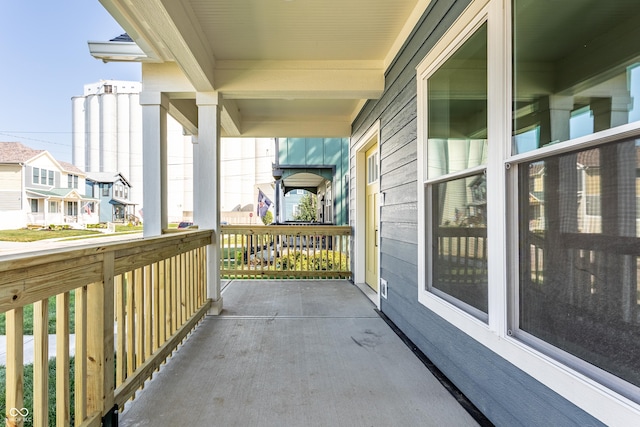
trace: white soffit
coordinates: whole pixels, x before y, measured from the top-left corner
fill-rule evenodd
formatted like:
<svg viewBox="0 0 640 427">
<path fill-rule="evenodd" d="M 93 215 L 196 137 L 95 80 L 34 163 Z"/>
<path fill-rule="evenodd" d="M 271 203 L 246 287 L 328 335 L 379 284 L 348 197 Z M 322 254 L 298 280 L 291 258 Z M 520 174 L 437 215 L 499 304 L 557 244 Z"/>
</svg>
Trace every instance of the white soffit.
<svg viewBox="0 0 640 427">
<path fill-rule="evenodd" d="M 238 136 L 250 133 L 254 136 L 319 136 L 318 131 L 326 130 L 326 135 L 349 136 L 351 123 L 366 100 L 379 98 L 384 90 L 384 73 L 431 0 L 148 0 L 144 2 L 132 2 L 125 0 L 99 0 L 150 58 L 157 58 L 159 62 L 175 62 L 197 91 L 219 91 L 226 100 L 235 100 L 235 106 L 224 122 L 230 125 L 226 133 Z"/>
<path fill-rule="evenodd" d="M 189 4 L 203 32 L 212 48 L 214 56 L 219 60 L 383 60 L 386 56 L 419 1 L 415 0 L 228 0 L 221 1 L 190 0 Z"/>
</svg>

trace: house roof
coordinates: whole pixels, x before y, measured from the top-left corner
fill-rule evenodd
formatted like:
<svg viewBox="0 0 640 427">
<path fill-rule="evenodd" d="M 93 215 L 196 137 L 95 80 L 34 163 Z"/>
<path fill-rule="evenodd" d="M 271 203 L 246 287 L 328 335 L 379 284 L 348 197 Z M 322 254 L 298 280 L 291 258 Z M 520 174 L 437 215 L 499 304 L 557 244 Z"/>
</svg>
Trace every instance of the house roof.
<svg viewBox="0 0 640 427">
<path fill-rule="evenodd" d="M 69 188 L 51 188 L 47 190 L 34 188 L 26 188 L 25 190 L 29 193 L 33 195 L 40 196 L 46 198 L 51 198 L 49 197 L 64 199 L 77 199 L 94 201 L 99 200 L 89 196 L 81 194 L 77 189 Z"/>
<path fill-rule="evenodd" d="M 163 91 L 168 97 L 172 114 L 188 129 L 197 129 L 196 93 L 216 93 L 221 95 L 221 114 L 222 136 L 272 137 L 281 135 L 300 137 L 347 137 L 351 135 L 351 124 L 368 99 L 381 97 L 385 87 L 385 74 L 429 6 L 434 2 L 430 0 L 335 0 L 310 1 L 218 0 L 148 0 L 140 3 L 127 0 L 100 0 L 103 5 L 126 31 L 140 51 L 126 56 L 122 42 L 112 41 L 113 56 L 103 44 L 100 51 L 90 50 L 95 57 L 106 61 L 129 60 L 148 62 L 143 77 L 150 85 L 164 86 L 163 76 L 172 76 L 172 91 Z"/>
<path fill-rule="evenodd" d="M 30 160 L 46 150 L 38 150 L 30 148 L 19 142 L 0 142 L 0 163 L 23 163 Z"/>
<path fill-rule="evenodd" d="M 85 172 L 80 169 L 73 164 L 55 159 L 45 150 L 32 149 L 19 142 L 0 142 L 0 163 L 25 163 L 44 153 L 49 156 L 52 160 L 58 164 L 63 171 L 78 174 L 85 175 Z"/>
<path fill-rule="evenodd" d="M 130 36 L 126 33 L 124 33 L 114 38 L 109 40 L 109 41 L 114 42 L 133 42 L 133 41 Z"/>
<path fill-rule="evenodd" d="M 58 161 L 58 162 L 66 172 L 73 172 L 73 173 L 85 175 L 85 172 L 74 165 L 70 163 L 62 161 Z"/>
<path fill-rule="evenodd" d="M 577 152 L 577 162 L 584 167 L 591 168 L 596 168 L 600 167 L 601 159 L 602 148 L 597 148 L 593 149 Z M 638 164 L 640 164 L 640 146 L 636 145 L 635 144 L 636 162 Z"/>
<path fill-rule="evenodd" d="M 136 204 L 129 200 L 120 199 L 120 198 L 113 197 L 109 202 L 110 204 L 119 205 L 130 205 L 135 206 Z"/>
<path fill-rule="evenodd" d="M 91 172 L 87 174 L 86 179 L 92 181 L 100 183 L 113 183 L 117 181 L 122 181 L 128 185 L 131 186 L 127 180 L 121 173 L 105 172 Z"/>
</svg>

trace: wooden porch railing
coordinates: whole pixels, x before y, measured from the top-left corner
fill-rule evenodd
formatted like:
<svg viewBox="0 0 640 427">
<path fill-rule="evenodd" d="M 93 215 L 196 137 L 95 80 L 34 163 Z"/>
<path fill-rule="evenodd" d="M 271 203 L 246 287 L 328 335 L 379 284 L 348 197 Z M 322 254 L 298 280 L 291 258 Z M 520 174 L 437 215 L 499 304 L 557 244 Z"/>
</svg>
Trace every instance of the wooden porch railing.
<svg viewBox="0 0 640 427">
<path fill-rule="evenodd" d="M 211 304 L 206 295 L 206 246 L 212 242 L 212 231 L 191 231 L 152 238 L 72 249 L 58 249 L 25 256 L 13 256 L 0 259 L 0 312 L 6 312 L 6 338 L 7 342 L 5 422 L 7 426 L 23 426 L 26 418 L 36 426 L 49 426 L 48 415 L 52 397 L 49 393 L 48 377 L 49 367 L 48 336 L 49 299 L 55 297 L 56 340 L 55 425 L 99 426 L 103 418 L 110 416 L 115 408 L 121 408 L 164 361 L 204 316 Z M 23 349 L 23 307 L 34 304 L 34 326 L 35 358 L 33 366 L 33 408 L 24 408 Z M 70 332 L 70 292 L 75 296 L 75 374 L 74 403 L 71 409 L 69 340 Z"/>
<path fill-rule="evenodd" d="M 349 258 L 349 250 L 351 230 L 350 226 L 308 225 L 278 225 L 262 226 L 222 225 L 220 231 L 221 260 L 220 265 L 222 278 L 278 278 L 282 279 L 293 278 L 325 279 L 332 278 L 351 278 L 351 272 Z"/>
</svg>

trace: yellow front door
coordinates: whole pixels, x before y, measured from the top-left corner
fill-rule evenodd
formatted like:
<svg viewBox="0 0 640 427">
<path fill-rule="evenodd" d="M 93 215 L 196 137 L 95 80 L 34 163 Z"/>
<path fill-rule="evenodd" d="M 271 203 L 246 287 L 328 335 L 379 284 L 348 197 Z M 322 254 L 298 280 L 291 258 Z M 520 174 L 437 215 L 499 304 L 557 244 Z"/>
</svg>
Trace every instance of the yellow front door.
<svg viewBox="0 0 640 427">
<path fill-rule="evenodd" d="M 378 204 L 379 182 L 378 149 L 378 144 L 366 151 L 366 175 L 367 179 L 366 192 L 366 198 L 365 251 L 365 281 L 373 290 L 378 291 L 378 242 L 379 238 L 378 233 Z"/>
</svg>

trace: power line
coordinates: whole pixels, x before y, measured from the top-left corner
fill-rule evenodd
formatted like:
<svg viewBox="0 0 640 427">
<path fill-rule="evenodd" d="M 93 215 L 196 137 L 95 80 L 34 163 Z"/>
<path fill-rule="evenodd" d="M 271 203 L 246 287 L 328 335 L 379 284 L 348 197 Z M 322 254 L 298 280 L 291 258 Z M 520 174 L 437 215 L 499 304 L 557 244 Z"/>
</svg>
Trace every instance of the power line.
<svg viewBox="0 0 640 427">
<path fill-rule="evenodd" d="M 58 145 L 67 147 L 72 145 L 71 144 L 71 143 L 67 144 L 63 143 L 50 141 L 41 139 L 27 137 L 19 136 L 7 133 L 3 131 L 0 131 L 0 135 L 7 136 L 13 138 L 29 140 L 38 142 L 42 142 L 50 144 Z M 40 132 L 43 133 L 50 133 L 48 132 Z M 50 132 L 53 133 L 55 132 Z"/>
</svg>

